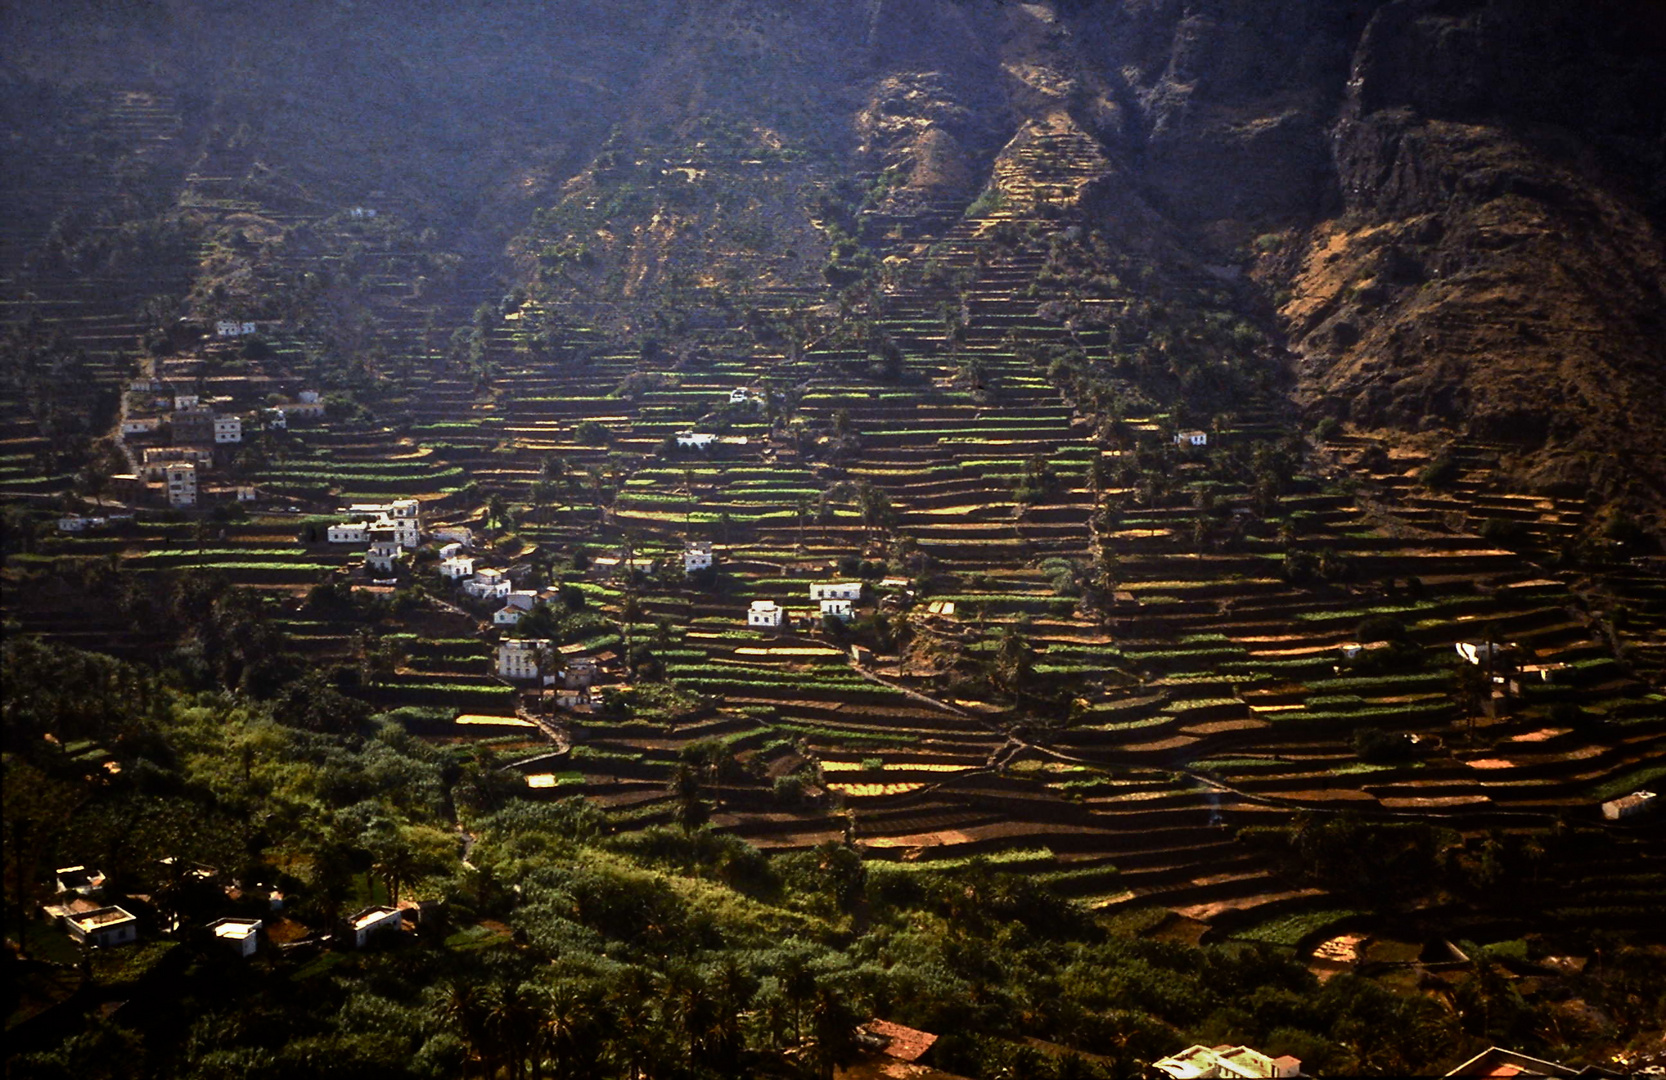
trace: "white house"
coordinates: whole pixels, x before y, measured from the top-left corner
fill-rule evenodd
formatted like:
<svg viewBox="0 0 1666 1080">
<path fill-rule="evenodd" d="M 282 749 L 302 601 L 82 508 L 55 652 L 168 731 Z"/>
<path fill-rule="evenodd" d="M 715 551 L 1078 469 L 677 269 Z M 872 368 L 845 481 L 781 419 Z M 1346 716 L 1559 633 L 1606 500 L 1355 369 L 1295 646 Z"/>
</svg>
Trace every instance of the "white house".
<svg viewBox="0 0 1666 1080">
<path fill-rule="evenodd" d="M 578 656 L 567 659 L 562 672 L 563 685 L 568 689 L 578 689 L 587 688 L 593 685 L 599 672 L 598 664 L 594 657 Z"/>
<path fill-rule="evenodd" d="M 1225 1078 L 1229 1080 L 1270 1080 L 1274 1078 L 1291 1078 L 1300 1076 L 1301 1060 L 1287 1055 L 1274 1058 L 1245 1046 L 1229 1046 L 1207 1047 L 1195 1045 L 1172 1056 L 1152 1063 L 1152 1068 L 1160 1074 L 1182 1080 L 1203 1080 L 1207 1078 Z"/>
<path fill-rule="evenodd" d="M 364 523 L 367 539 L 391 542 L 412 550 L 420 545 L 420 502 L 407 499 L 384 504 L 354 504 L 344 508 L 339 508 L 338 512 Z"/>
<path fill-rule="evenodd" d="M 98 519 L 83 517 L 78 514 L 71 514 L 59 518 L 57 522 L 57 529 L 62 532 L 79 533 L 92 526 L 93 521 Z"/>
<path fill-rule="evenodd" d="M 343 522 L 328 526 L 326 533 L 326 537 L 329 543 L 364 543 L 369 539 L 368 526 L 362 522 Z"/>
<path fill-rule="evenodd" d="M 105 876 L 101 871 L 80 865 L 57 868 L 55 876 L 58 893 L 72 892 L 86 897 L 101 888 L 105 881 Z"/>
<path fill-rule="evenodd" d="M 861 596 L 862 585 L 859 581 L 815 584 L 810 585 L 810 597 L 812 601 L 838 600 L 857 601 Z"/>
<path fill-rule="evenodd" d="M 297 396 L 298 402 L 304 405 L 314 405 L 322 403 L 322 398 L 320 392 L 316 390 L 301 390 Z"/>
<path fill-rule="evenodd" d="M 539 595 L 535 591 L 511 591 L 505 598 L 506 602 L 505 606 L 494 613 L 493 618 L 494 625 L 505 626 L 514 626 L 527 614 L 532 611 L 539 599 Z"/>
<path fill-rule="evenodd" d="M 438 570 L 441 576 L 453 581 L 457 581 L 474 576 L 474 559 L 466 556 L 459 556 L 443 560 L 439 563 Z"/>
<path fill-rule="evenodd" d="M 257 332 L 257 325 L 251 321 L 221 320 L 216 322 L 216 336 L 222 338 L 232 338 L 251 335 Z"/>
<path fill-rule="evenodd" d="M 538 653 L 541 649 L 552 655 L 556 655 L 553 643 L 547 639 L 510 639 L 499 643 L 497 672 L 500 677 L 508 679 L 535 679 L 539 677 Z"/>
<path fill-rule="evenodd" d="M 420 527 L 416 519 L 380 517 L 368 523 L 367 532 L 371 539 L 394 543 L 404 548 L 414 549 L 420 545 Z"/>
<path fill-rule="evenodd" d="M 1193 429 L 1177 432 L 1173 438 L 1174 445 L 1182 446 L 1202 447 L 1208 445 L 1208 433 L 1202 430 Z"/>
<path fill-rule="evenodd" d="M 831 616 L 843 620 L 848 620 L 854 616 L 853 604 L 850 600 L 829 598 L 820 600 L 819 605 L 820 614 L 824 617 Z"/>
<path fill-rule="evenodd" d="M 478 570 L 473 578 L 462 583 L 462 589 L 467 595 L 479 599 L 505 599 L 513 589 L 513 584 L 506 574 L 501 570 L 487 568 Z"/>
<path fill-rule="evenodd" d="M 680 447 L 706 448 L 716 440 L 716 435 L 712 433 L 688 431 L 680 431 L 675 434 L 676 443 Z"/>
<path fill-rule="evenodd" d="M 190 462 L 173 462 L 165 466 L 164 473 L 168 502 L 172 508 L 188 508 L 196 506 L 198 486 L 197 466 Z"/>
<path fill-rule="evenodd" d="M 749 391 L 744 388 L 734 388 L 730 394 L 730 404 L 742 404 L 746 403 L 752 399 Z"/>
<path fill-rule="evenodd" d="M 245 958 L 255 955 L 258 945 L 258 933 L 263 925 L 262 920 L 239 918 L 223 918 L 211 923 L 207 927 L 217 939 L 226 943 L 238 955 Z"/>
<path fill-rule="evenodd" d="M 137 936 L 137 919 L 133 914 L 118 906 L 109 906 L 67 916 L 64 921 L 69 934 L 77 941 L 95 947 L 106 947 L 135 941 Z"/>
<path fill-rule="evenodd" d="M 438 540 L 456 544 L 472 549 L 474 542 L 473 532 L 465 527 L 452 526 L 435 530 L 434 537 Z M 444 555 L 442 548 L 442 558 L 450 556 Z"/>
<path fill-rule="evenodd" d="M 683 566 L 685 573 L 690 573 L 711 568 L 713 564 L 713 548 L 711 542 L 701 541 L 693 541 L 685 544 L 683 555 Z"/>
<path fill-rule="evenodd" d="M 372 543 L 366 552 L 365 563 L 367 570 L 377 573 L 389 574 L 394 572 L 402 553 L 402 548 L 396 543 L 378 540 Z"/>
<path fill-rule="evenodd" d="M 354 934 L 354 943 L 356 948 L 364 948 L 382 933 L 398 932 L 403 929 L 403 917 L 397 908 L 382 906 L 371 906 L 363 909 L 351 916 L 349 922 Z"/>
<path fill-rule="evenodd" d="M 196 394 L 181 394 L 173 396 L 173 410 L 178 411 L 200 407 L 200 396 Z"/>
<path fill-rule="evenodd" d="M 217 415 L 214 419 L 214 440 L 216 444 L 240 443 L 242 439 L 242 418 L 234 415 Z"/>
<path fill-rule="evenodd" d="M 120 430 L 123 435 L 142 435 L 158 432 L 162 420 L 158 417 L 129 417 L 121 422 Z"/>
<path fill-rule="evenodd" d="M 772 600 L 758 600 L 752 602 L 748 611 L 747 622 L 749 627 L 772 628 L 779 628 L 782 624 L 784 610 Z"/>
<path fill-rule="evenodd" d="M 440 547 L 438 552 L 439 558 L 443 561 L 461 556 L 464 550 L 463 544 L 453 542 L 444 545 Z"/>
<path fill-rule="evenodd" d="M 1639 791 L 1630 795 L 1603 803 L 1602 807 L 1603 817 L 1608 820 L 1620 820 L 1648 812 L 1654 806 L 1657 796 L 1653 791 Z"/>
</svg>

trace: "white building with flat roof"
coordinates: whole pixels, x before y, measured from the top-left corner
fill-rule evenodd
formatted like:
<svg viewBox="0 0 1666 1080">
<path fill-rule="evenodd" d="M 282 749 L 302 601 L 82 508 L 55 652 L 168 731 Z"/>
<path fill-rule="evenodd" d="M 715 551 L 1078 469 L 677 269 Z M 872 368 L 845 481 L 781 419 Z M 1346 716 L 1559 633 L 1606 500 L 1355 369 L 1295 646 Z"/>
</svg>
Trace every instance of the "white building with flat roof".
<svg viewBox="0 0 1666 1080">
<path fill-rule="evenodd" d="M 782 625 L 784 610 L 772 600 L 758 600 L 752 602 L 748 611 L 747 622 L 749 627 L 770 628 L 778 628 Z"/>
<path fill-rule="evenodd" d="M 464 556 L 457 556 L 440 561 L 438 565 L 438 571 L 441 576 L 452 581 L 459 581 L 473 576 L 475 572 L 475 561 L 472 557 Z"/>
<path fill-rule="evenodd" d="M 711 568 L 714 561 L 713 547 L 710 542 L 702 541 L 692 541 L 685 544 L 683 555 L 683 567 L 686 574 Z"/>
<path fill-rule="evenodd" d="M 371 543 L 366 551 L 365 560 L 366 569 L 374 573 L 389 574 L 394 572 L 401 557 L 403 549 L 398 543 L 379 540 Z"/>
<path fill-rule="evenodd" d="M 382 934 L 402 931 L 403 927 L 403 916 L 397 908 L 383 906 L 373 906 L 362 909 L 349 918 L 349 924 L 354 934 L 354 943 L 356 948 L 364 948 Z"/>
<path fill-rule="evenodd" d="M 64 920 L 65 927 L 72 938 L 81 943 L 95 947 L 106 947 L 136 941 L 138 920 L 133 914 L 118 906 L 109 906 L 66 916 Z"/>
<path fill-rule="evenodd" d="M 190 462 L 171 462 L 164 467 L 164 475 L 168 504 L 174 508 L 192 508 L 197 504 L 198 488 L 197 465 Z"/>
<path fill-rule="evenodd" d="M 369 528 L 364 522 L 343 522 L 328 526 L 326 532 L 326 538 L 329 543 L 355 544 L 368 542 L 369 536 Z"/>
<path fill-rule="evenodd" d="M 854 617 L 854 606 L 850 600 L 833 598 L 819 600 L 819 612 L 824 617 L 831 617 L 846 621 Z"/>
<path fill-rule="evenodd" d="M 550 639 L 510 639 L 500 643 L 498 649 L 497 673 L 501 678 L 519 680 L 535 679 L 540 678 L 539 655 L 541 651 L 552 657 L 558 655 Z"/>
<path fill-rule="evenodd" d="M 214 428 L 214 440 L 216 444 L 233 444 L 242 442 L 242 418 L 234 415 L 216 415 L 213 422 Z"/>
<path fill-rule="evenodd" d="M 862 585 L 860 582 L 817 583 L 810 585 L 810 597 L 812 601 L 836 600 L 857 601 L 861 598 Z"/>
<path fill-rule="evenodd" d="M 246 958 L 254 955 L 258 948 L 258 934 L 263 925 L 263 920 L 239 918 L 222 918 L 208 925 L 208 928 L 218 940 L 222 941 L 240 956 Z"/>
</svg>

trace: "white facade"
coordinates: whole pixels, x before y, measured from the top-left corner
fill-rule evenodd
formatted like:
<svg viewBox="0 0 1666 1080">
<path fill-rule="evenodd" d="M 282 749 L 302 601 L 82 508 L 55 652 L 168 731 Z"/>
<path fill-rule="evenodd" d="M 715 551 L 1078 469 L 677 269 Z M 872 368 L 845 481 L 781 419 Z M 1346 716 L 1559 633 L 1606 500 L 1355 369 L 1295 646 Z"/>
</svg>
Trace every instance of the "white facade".
<svg viewBox="0 0 1666 1080">
<path fill-rule="evenodd" d="M 457 544 L 470 549 L 473 545 L 473 535 L 471 530 L 465 527 L 453 527 L 436 529 L 433 536 L 438 540 Z M 445 555 L 442 548 L 442 558 L 451 556 Z"/>
<path fill-rule="evenodd" d="M 94 947 L 104 947 L 132 942 L 137 938 L 137 918 L 120 906 L 111 906 L 68 916 L 65 920 L 66 929 L 75 940 Z"/>
<path fill-rule="evenodd" d="M 547 639 L 512 639 L 499 643 L 497 670 L 499 676 L 506 679 L 535 679 L 539 677 L 538 653 L 540 649 L 548 651 L 551 655 L 555 654 L 553 643 Z"/>
<path fill-rule="evenodd" d="M 315 390 L 303 390 L 299 392 L 297 399 L 299 403 L 308 405 L 319 404 L 323 401 L 320 392 Z"/>
<path fill-rule="evenodd" d="M 1189 430 L 1176 433 L 1173 438 L 1174 445 L 1199 447 L 1206 446 L 1208 442 L 1208 434 L 1201 430 Z"/>
<path fill-rule="evenodd" d="M 236 501 L 241 502 L 253 502 L 257 500 L 258 491 L 256 487 L 251 485 L 240 485 L 235 488 Z"/>
<path fill-rule="evenodd" d="M 167 465 L 164 470 L 168 502 L 172 508 L 189 508 L 196 506 L 198 489 L 197 466 L 189 462 L 174 462 Z"/>
<path fill-rule="evenodd" d="M 288 424 L 288 415 L 283 407 L 272 407 L 263 411 L 268 429 L 281 430 L 287 430 Z"/>
<path fill-rule="evenodd" d="M 220 940 L 224 942 L 241 957 L 246 958 L 254 955 L 258 947 L 258 933 L 263 925 L 262 920 L 237 918 L 222 918 L 208 925 L 208 929 Z"/>
<path fill-rule="evenodd" d="M 122 421 L 120 429 L 123 435 L 139 435 L 153 433 L 159 430 L 161 421 L 159 417 L 130 417 Z"/>
<path fill-rule="evenodd" d="M 331 525 L 327 528 L 326 537 L 329 543 L 365 543 L 369 538 L 367 524 L 360 522 L 344 522 Z"/>
<path fill-rule="evenodd" d="M 784 610 L 772 600 L 758 600 L 751 603 L 748 613 L 748 625 L 752 627 L 777 628 L 781 626 L 784 614 Z"/>
<path fill-rule="evenodd" d="M 369 571 L 386 574 L 394 572 L 403 550 L 399 544 L 376 540 L 366 551 L 365 564 Z"/>
<path fill-rule="evenodd" d="M 256 323 L 249 321 L 221 320 L 216 322 L 216 336 L 222 338 L 233 338 L 255 334 L 257 330 Z"/>
<path fill-rule="evenodd" d="M 216 444 L 238 443 L 242 442 L 242 419 L 237 416 L 216 416 L 214 420 L 214 440 Z"/>
<path fill-rule="evenodd" d="M 830 616 L 844 620 L 852 618 L 854 613 L 851 601 L 840 599 L 822 599 L 819 603 L 820 614 L 824 617 Z"/>
<path fill-rule="evenodd" d="M 372 539 L 394 543 L 406 549 L 415 549 L 420 544 L 420 527 L 416 520 L 408 519 L 377 518 L 368 524 L 368 534 Z"/>
<path fill-rule="evenodd" d="M 474 576 L 474 560 L 470 557 L 460 556 L 440 561 L 438 569 L 439 574 L 448 580 L 457 581 Z"/>
<path fill-rule="evenodd" d="M 736 388 L 731 391 L 730 400 L 730 404 L 742 404 L 748 402 L 751 398 L 749 392 L 743 388 Z"/>
<path fill-rule="evenodd" d="M 173 410 L 178 411 L 187 409 L 198 408 L 200 401 L 200 396 L 196 394 L 182 394 L 173 396 Z"/>
<path fill-rule="evenodd" d="M 706 448 L 716 439 L 716 435 L 712 433 L 685 431 L 679 431 L 675 436 L 677 445 L 683 447 Z"/>
<path fill-rule="evenodd" d="M 93 522 L 98 519 L 81 517 L 80 515 L 67 515 L 58 519 L 57 524 L 58 531 L 77 533 L 91 527 Z"/>
<path fill-rule="evenodd" d="M 164 477 L 169 466 L 181 462 L 190 462 L 206 466 L 212 463 L 213 452 L 205 448 L 191 447 L 151 447 L 144 450 L 142 468 L 147 479 L 159 479 Z"/>
<path fill-rule="evenodd" d="M 837 583 L 813 584 L 810 587 L 810 598 L 814 601 L 837 600 L 856 601 L 860 599 L 862 587 L 860 582 L 841 582 Z"/>
<path fill-rule="evenodd" d="M 484 569 L 477 572 L 473 578 L 462 583 L 462 589 L 467 595 L 479 599 L 504 599 L 513 591 L 513 584 L 501 570 Z"/>
<path fill-rule="evenodd" d="M 685 545 L 683 556 L 683 565 L 685 573 L 689 573 L 710 568 L 713 564 L 713 552 L 712 545 L 708 542 L 690 542 Z"/>
<path fill-rule="evenodd" d="M 354 933 L 355 948 L 365 948 L 379 932 L 401 930 L 403 926 L 403 917 L 397 909 L 383 906 L 365 908 L 353 915 L 349 921 Z"/>
<path fill-rule="evenodd" d="M 506 605 L 493 613 L 493 625 L 509 627 L 515 626 L 528 613 L 511 605 Z"/>
</svg>

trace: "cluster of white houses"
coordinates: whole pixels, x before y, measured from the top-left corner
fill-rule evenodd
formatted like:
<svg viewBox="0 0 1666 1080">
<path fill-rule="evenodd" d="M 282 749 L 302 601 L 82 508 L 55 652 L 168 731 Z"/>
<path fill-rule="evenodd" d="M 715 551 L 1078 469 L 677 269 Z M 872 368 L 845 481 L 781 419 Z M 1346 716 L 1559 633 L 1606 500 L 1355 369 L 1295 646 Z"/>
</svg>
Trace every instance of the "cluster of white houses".
<svg viewBox="0 0 1666 1080">
<path fill-rule="evenodd" d="M 413 498 L 382 504 L 355 504 L 337 510 L 345 519 L 326 528 L 326 540 L 334 544 L 391 544 L 408 551 L 419 546 L 421 535 L 420 504 Z"/>
<path fill-rule="evenodd" d="M 812 584 L 809 589 L 810 599 L 818 607 L 804 614 L 847 621 L 854 617 L 855 609 L 861 598 L 862 586 L 861 582 L 835 582 L 837 583 Z M 754 628 L 777 629 L 789 624 L 795 613 L 771 600 L 753 600 L 747 613 L 747 625 Z"/>
<path fill-rule="evenodd" d="M 92 948 L 107 948 L 135 942 L 140 936 L 141 918 L 123 906 L 103 902 L 104 873 L 79 865 L 59 868 L 55 874 L 56 896 L 42 908 L 45 915 L 55 921 L 74 941 Z M 348 917 L 345 925 L 355 948 L 365 948 L 390 932 L 402 930 L 408 912 L 420 920 L 432 901 L 414 903 L 402 899 L 396 907 L 380 906 L 367 907 Z M 210 937 L 241 957 L 249 957 L 256 953 L 265 919 L 231 915 L 213 920 L 202 927 Z M 265 885 L 253 895 L 256 911 L 282 912 L 288 900 L 283 893 Z M 209 882 L 217 875 L 213 868 L 163 859 L 159 864 L 173 873 L 183 865 L 188 873 Z M 249 902 L 251 895 L 234 881 L 224 890 L 229 901 Z M 177 931 L 185 928 L 176 920 L 163 928 Z"/>
<path fill-rule="evenodd" d="M 322 415 L 326 406 L 317 390 L 302 390 L 295 402 L 256 411 L 233 412 L 217 408 L 230 399 L 205 402 L 198 393 L 170 391 L 162 381 L 146 378 L 129 381 L 129 410 L 120 423 L 121 439 L 136 445 L 138 473 L 114 476 L 117 489 L 130 488 L 124 493 L 139 497 L 159 484 L 159 494 L 172 509 L 193 509 L 208 491 L 202 477 L 214 467 L 216 453 L 241 445 L 250 426 L 287 429 L 290 415 Z M 225 493 L 241 502 L 254 501 L 255 489 L 247 485 L 228 488 Z M 149 445 L 165 435 L 170 445 Z"/>
</svg>

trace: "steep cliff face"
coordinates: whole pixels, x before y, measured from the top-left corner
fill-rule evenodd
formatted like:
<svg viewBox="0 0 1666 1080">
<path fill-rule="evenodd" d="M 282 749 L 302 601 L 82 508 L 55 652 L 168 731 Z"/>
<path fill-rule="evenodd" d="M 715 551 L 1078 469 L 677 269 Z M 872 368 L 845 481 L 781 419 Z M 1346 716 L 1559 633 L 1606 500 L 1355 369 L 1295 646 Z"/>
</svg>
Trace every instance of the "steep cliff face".
<svg viewBox="0 0 1666 1080">
<path fill-rule="evenodd" d="M 1368 428 L 1459 433 L 1508 446 L 1516 480 L 1532 488 L 1633 495 L 1659 506 L 1666 490 L 1666 368 L 1662 337 L 1666 282 L 1661 243 L 1663 42 L 1657 23 L 1633 5 L 1526 10 L 1517 5 L 1397 2 L 1378 10 L 1360 39 L 1334 135 L 1334 160 L 1342 213 L 1313 229 L 1287 264 L 1289 297 L 1282 309 L 1300 364 L 1302 399 L 1313 408 Z"/>
<path fill-rule="evenodd" d="M 1430 442 L 1462 436 L 1500 446 L 1512 482 L 1530 488 L 1629 496 L 1657 508 L 1666 504 L 1666 426 L 1652 420 L 1666 409 L 1661 225 L 1666 218 L 1666 44 L 1662 8 L 1626 0 L 1574 7 L 1491 0 L 1402 0 L 1268 5 L 1230 0 L 1128 0 L 1115 4 L 1066 4 L 1063 13 L 1092 94 L 1078 94 L 1071 107 L 1095 131 L 1146 204 L 1198 258 L 1244 262 L 1277 308 L 1298 375 L 1297 398 L 1307 409 L 1383 433 L 1425 434 Z"/>
</svg>

